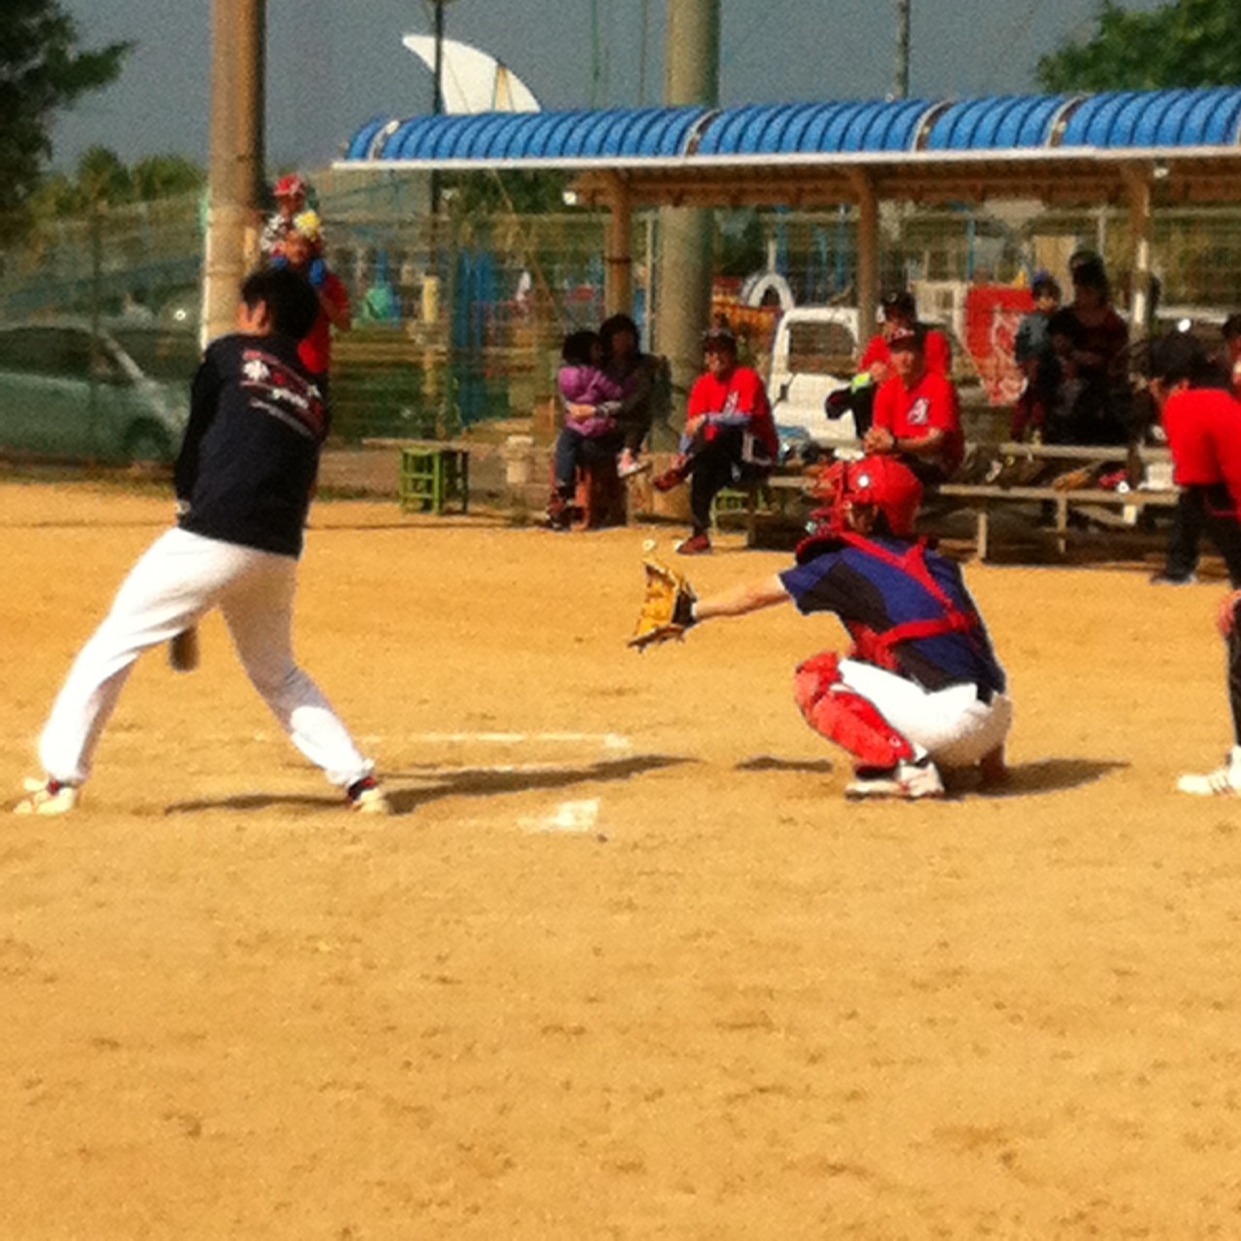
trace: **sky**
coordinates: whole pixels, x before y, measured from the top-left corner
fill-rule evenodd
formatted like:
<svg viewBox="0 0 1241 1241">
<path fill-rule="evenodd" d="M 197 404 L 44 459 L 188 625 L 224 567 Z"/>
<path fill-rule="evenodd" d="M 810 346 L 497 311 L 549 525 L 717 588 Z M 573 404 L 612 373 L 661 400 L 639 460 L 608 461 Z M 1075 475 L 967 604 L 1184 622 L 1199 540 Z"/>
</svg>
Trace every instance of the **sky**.
<svg viewBox="0 0 1241 1241">
<path fill-rule="evenodd" d="M 321 168 L 333 160 L 356 130 L 373 117 L 408 117 L 432 110 L 432 74 L 400 44 L 404 34 L 433 32 L 433 10 L 428 0 L 267 0 L 267 157 L 270 172 Z M 60 0 L 62 9 L 74 18 L 85 48 L 126 39 L 136 44 L 118 82 L 59 115 L 54 134 L 53 166 L 69 172 L 89 146 L 104 145 L 130 164 L 148 155 L 178 154 L 207 163 L 210 72 L 210 0 Z M 512 69 L 548 109 L 657 105 L 662 99 L 665 0 L 450 0 L 444 7 L 446 35 L 485 49 Z M 720 90 L 722 104 L 880 98 L 891 92 L 895 78 L 896 0 L 722 0 Z M 1070 38 L 1089 37 L 1101 0 L 911 0 L 910 95 L 930 99 L 1036 92 L 1037 59 Z M 1152 10 L 1160 0 L 1118 0 L 1126 10 Z"/>
</svg>

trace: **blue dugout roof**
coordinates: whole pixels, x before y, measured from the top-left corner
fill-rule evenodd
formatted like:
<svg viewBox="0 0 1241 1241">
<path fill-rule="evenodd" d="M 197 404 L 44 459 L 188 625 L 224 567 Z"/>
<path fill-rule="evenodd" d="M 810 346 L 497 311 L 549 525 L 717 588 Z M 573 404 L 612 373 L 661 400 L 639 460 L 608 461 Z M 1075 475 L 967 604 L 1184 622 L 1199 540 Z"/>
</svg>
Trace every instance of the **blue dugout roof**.
<svg viewBox="0 0 1241 1241">
<path fill-rule="evenodd" d="M 1241 86 L 1209 89 L 1106 93 L 1092 96 L 1006 96 L 951 102 L 908 100 L 745 105 L 715 110 L 699 107 L 435 116 L 370 121 L 355 133 L 338 165 L 468 166 L 557 165 L 675 160 L 709 163 L 722 159 L 777 159 L 791 155 L 886 156 L 932 152 L 993 155 L 1004 150 L 1173 153 L 1189 148 L 1237 148 L 1241 135 Z"/>
<path fill-rule="evenodd" d="M 710 109 L 700 106 L 376 119 L 356 131 L 335 167 L 341 171 L 454 170 L 558 168 L 578 173 L 577 185 L 598 199 L 615 192 L 619 177 L 632 201 L 699 203 L 741 202 L 804 205 L 855 198 L 859 174 L 868 177 L 882 196 L 921 199 L 1019 195 L 1086 200 L 1113 199 L 1125 192 L 1125 176 L 1137 168 L 1162 179 L 1175 198 L 1219 201 L 1241 196 L 1241 87 L 1047 96 L 1004 96 L 957 101 L 903 100 L 769 104 Z"/>
</svg>

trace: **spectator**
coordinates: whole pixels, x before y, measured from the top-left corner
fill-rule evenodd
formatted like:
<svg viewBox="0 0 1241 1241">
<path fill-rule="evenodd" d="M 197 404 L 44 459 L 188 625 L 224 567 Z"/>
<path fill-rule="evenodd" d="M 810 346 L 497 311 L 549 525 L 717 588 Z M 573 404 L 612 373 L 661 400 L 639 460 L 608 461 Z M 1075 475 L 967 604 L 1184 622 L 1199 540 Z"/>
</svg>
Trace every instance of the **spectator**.
<svg viewBox="0 0 1241 1241">
<path fill-rule="evenodd" d="M 329 270 L 322 255 L 322 236 L 318 214 L 307 210 L 296 217 L 292 228 L 284 237 L 275 255 L 273 265 L 278 266 L 286 265 L 307 278 L 317 294 L 321 312 L 310 332 L 300 343 L 298 349 L 300 359 L 307 370 L 318 383 L 325 402 L 328 394 L 328 379 L 330 368 L 332 330 L 349 331 L 352 326 L 352 312 L 348 294 L 339 278 Z"/>
<path fill-rule="evenodd" d="M 1044 438 L 1048 408 L 1054 400 L 1059 378 L 1058 358 L 1052 345 L 1049 323 L 1060 306 L 1061 291 L 1057 282 L 1045 271 L 1035 277 L 1032 286 L 1035 309 L 1022 318 L 1017 331 L 1015 343 L 1015 360 L 1024 377 L 1023 389 L 1015 405 L 1011 429 L 1012 439 L 1022 441 L 1028 436 L 1037 442 Z"/>
<path fill-rule="evenodd" d="M 622 448 L 623 434 L 617 418 L 623 395 L 622 385 L 609 377 L 602 369 L 603 349 L 599 334 L 584 330 L 569 333 L 562 344 L 562 365 L 558 373 L 558 386 L 564 409 L 564 424 L 557 439 L 554 456 L 554 485 L 547 512 L 548 524 L 555 529 L 567 529 L 574 517 L 573 502 L 578 466 L 614 460 Z"/>
<path fill-rule="evenodd" d="M 886 294 L 881 305 L 882 330 L 871 339 L 858 365 L 858 371 L 869 374 L 877 387 L 893 376 L 890 342 L 892 337 L 918 325 L 915 298 L 907 291 Z M 927 370 L 949 378 L 952 367 L 951 346 L 946 336 L 938 330 L 926 329 L 925 361 Z"/>
<path fill-rule="evenodd" d="M 307 209 L 308 187 L 300 176 L 292 174 L 281 177 L 276 184 L 274 191 L 277 208 L 266 220 L 260 239 L 260 247 L 263 260 L 268 261 L 277 254 L 284 239 L 293 230 L 295 218 Z"/>
<path fill-rule="evenodd" d="M 711 506 L 717 493 L 731 483 L 751 487 L 766 478 L 778 456 L 778 439 L 763 381 L 754 369 L 737 365 L 737 341 L 728 328 L 712 327 L 704 336 L 705 373 L 694 383 L 687 405 L 687 418 L 676 461 L 670 469 L 653 481 L 659 491 L 668 491 L 690 478 L 692 527 L 691 535 L 676 545 L 677 552 L 687 555 L 710 553 Z"/>
<path fill-rule="evenodd" d="M 599 331 L 603 354 L 603 367 L 608 376 L 622 386 L 623 396 L 616 416 L 624 437 L 618 471 L 621 477 L 628 477 L 650 468 L 649 462 L 642 462 L 639 457 L 652 425 L 660 384 L 660 359 L 640 351 L 638 327 L 628 315 L 619 312 L 605 320 Z"/>
<path fill-rule="evenodd" d="M 925 484 L 942 482 L 951 477 L 965 456 L 957 392 L 949 379 L 929 369 L 926 357 L 926 328 L 916 324 L 889 338 L 893 375 L 879 387 L 875 397 L 873 425 L 862 441 L 866 454 L 895 455 Z"/>
<path fill-rule="evenodd" d="M 1111 304 L 1110 286 L 1102 260 L 1092 256 L 1082 258 L 1072 272 L 1074 298 L 1069 310 L 1078 327 L 1077 342 L 1067 357 L 1082 388 L 1073 403 L 1067 442 L 1085 445 L 1119 445 L 1127 442 L 1129 435 L 1130 392 L 1127 367 L 1128 328 Z"/>
</svg>

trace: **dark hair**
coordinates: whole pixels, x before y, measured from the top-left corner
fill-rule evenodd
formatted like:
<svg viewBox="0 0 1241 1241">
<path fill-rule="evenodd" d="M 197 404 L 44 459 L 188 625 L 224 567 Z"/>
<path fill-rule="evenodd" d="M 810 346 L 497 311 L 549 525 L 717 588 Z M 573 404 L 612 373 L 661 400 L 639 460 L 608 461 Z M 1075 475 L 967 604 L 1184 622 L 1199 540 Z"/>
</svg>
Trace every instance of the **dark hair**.
<svg viewBox="0 0 1241 1241">
<path fill-rule="evenodd" d="M 319 297 L 305 277 L 287 267 L 264 267 L 251 272 L 243 281 L 240 291 L 241 300 L 252 309 L 261 303 L 266 306 L 272 332 L 300 341 L 311 331 L 320 313 Z"/>
<path fill-rule="evenodd" d="M 904 320 L 915 320 L 917 316 L 916 302 L 912 293 L 908 291 L 893 291 L 884 296 L 881 305 L 883 316 L 886 321 L 895 317 Z"/>
<path fill-rule="evenodd" d="M 1049 275 L 1043 274 L 1035 278 L 1031 286 L 1032 297 L 1036 300 L 1043 296 L 1052 296 L 1059 300 L 1061 296 L 1061 289 L 1057 281 Z"/>
<path fill-rule="evenodd" d="M 561 355 L 564 362 L 569 365 L 586 366 L 592 365 L 594 361 L 593 350 L 599 339 L 599 335 L 592 330 L 580 330 L 568 333 L 563 340 Z"/>
<path fill-rule="evenodd" d="M 599 329 L 598 335 L 604 350 L 605 356 L 611 353 L 613 337 L 622 332 L 627 332 L 632 334 L 636 345 L 640 338 L 640 333 L 635 322 L 629 315 L 622 313 L 617 313 L 604 320 Z"/>
<path fill-rule="evenodd" d="M 1085 259 L 1071 270 L 1072 281 L 1075 286 L 1091 288 L 1101 292 L 1106 296 L 1109 292 L 1109 283 L 1105 267 L 1102 260 L 1096 257 Z"/>
<path fill-rule="evenodd" d="M 1074 345 L 1080 344 L 1082 337 L 1082 327 L 1072 309 L 1066 308 L 1058 311 L 1051 315 L 1047 323 L 1047 331 L 1049 336 L 1063 335 L 1069 338 Z"/>
<path fill-rule="evenodd" d="M 1151 380 L 1160 380 L 1167 384 L 1175 384 L 1186 379 L 1195 384 L 1209 375 L 1210 362 L 1205 349 L 1200 341 L 1188 331 L 1172 331 L 1163 337 L 1152 342 L 1149 349 L 1148 371 Z"/>
<path fill-rule="evenodd" d="M 1221 335 L 1226 342 L 1241 336 L 1241 313 L 1233 313 L 1227 317 L 1221 327 Z"/>
</svg>

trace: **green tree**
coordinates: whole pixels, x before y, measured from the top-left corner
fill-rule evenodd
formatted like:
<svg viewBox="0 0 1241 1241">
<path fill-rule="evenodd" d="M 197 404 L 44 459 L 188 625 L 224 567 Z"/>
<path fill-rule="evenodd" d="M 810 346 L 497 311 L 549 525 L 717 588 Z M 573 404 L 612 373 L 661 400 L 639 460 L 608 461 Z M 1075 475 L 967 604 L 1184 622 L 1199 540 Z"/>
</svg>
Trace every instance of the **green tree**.
<svg viewBox="0 0 1241 1241">
<path fill-rule="evenodd" d="M 55 0 L 5 0 L 0 30 L 0 242 L 20 234 L 29 224 L 28 205 L 51 151 L 51 126 L 56 110 L 69 106 L 83 94 L 105 87 L 117 77 L 131 44 L 116 43 L 95 51 L 80 50 L 76 25 Z"/>
<path fill-rule="evenodd" d="M 205 170 L 190 159 L 176 155 L 165 155 L 144 158 L 132 166 L 131 181 L 135 201 L 148 201 L 184 195 L 202 190 L 206 184 L 207 179 Z"/>
<path fill-rule="evenodd" d="M 1176 88 L 1241 84 L 1241 41 L 1237 21 L 1236 0 L 1178 0 L 1147 12 L 1127 12 L 1111 0 L 1102 0 L 1095 36 L 1086 42 L 1070 42 L 1038 61 L 1037 78 L 1044 89 L 1054 92 Z"/>
</svg>

